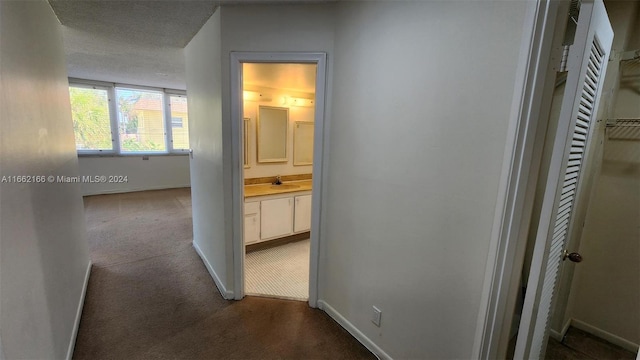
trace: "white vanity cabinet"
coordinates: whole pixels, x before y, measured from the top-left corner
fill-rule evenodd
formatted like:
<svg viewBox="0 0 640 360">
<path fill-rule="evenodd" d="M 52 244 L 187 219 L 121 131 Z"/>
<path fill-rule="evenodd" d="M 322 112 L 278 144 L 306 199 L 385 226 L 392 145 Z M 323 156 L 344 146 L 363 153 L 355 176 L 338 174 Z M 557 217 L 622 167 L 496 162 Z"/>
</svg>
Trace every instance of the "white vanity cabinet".
<svg viewBox="0 0 640 360">
<path fill-rule="evenodd" d="M 287 236 L 292 234 L 293 230 L 293 197 L 286 197 L 284 198 L 265 200 L 261 201 L 261 240 L 265 240 Z"/>
<path fill-rule="evenodd" d="M 309 191 L 304 192 L 289 193 L 274 195 L 259 196 L 248 198 L 244 205 L 244 240 L 245 244 L 251 244 L 284 237 L 299 233 L 302 233 L 310 230 L 311 218 L 311 195 Z"/>
<path fill-rule="evenodd" d="M 309 231 L 311 224 L 311 195 L 301 195 L 299 196 L 295 196 L 294 215 L 294 233 Z"/>
<path fill-rule="evenodd" d="M 260 226 L 261 222 L 260 217 L 260 202 L 248 202 L 244 204 L 244 240 L 245 244 L 249 244 L 254 243 L 260 241 Z"/>
</svg>

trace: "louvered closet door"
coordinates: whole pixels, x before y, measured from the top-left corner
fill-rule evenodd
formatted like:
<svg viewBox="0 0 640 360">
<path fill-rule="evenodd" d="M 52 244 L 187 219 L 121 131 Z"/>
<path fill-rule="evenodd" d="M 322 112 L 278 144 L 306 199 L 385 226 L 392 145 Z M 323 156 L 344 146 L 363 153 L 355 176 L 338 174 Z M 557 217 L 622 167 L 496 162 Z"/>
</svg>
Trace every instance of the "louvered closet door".
<svg viewBox="0 0 640 360">
<path fill-rule="evenodd" d="M 535 247 L 515 353 L 515 359 L 539 359 L 544 358 L 548 336 L 552 305 L 556 291 L 558 274 L 565 244 L 572 227 L 572 213 L 576 196 L 579 190 L 581 170 L 585 160 L 586 148 L 592 125 L 596 120 L 597 109 L 613 37 L 613 33 L 602 1 L 582 2 L 574 44 L 570 47 L 567 81 L 546 186 Z"/>
</svg>

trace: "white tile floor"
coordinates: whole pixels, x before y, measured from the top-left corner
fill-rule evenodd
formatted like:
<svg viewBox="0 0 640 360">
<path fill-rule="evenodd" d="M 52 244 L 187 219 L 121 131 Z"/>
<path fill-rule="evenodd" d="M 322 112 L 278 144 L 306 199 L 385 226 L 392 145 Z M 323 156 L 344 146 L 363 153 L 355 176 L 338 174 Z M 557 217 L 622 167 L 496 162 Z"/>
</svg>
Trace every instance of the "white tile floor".
<svg viewBox="0 0 640 360">
<path fill-rule="evenodd" d="M 271 248 L 248 253 L 245 257 L 245 295 L 265 296 L 285 299 L 300 300 L 304 301 L 308 300 L 309 276 L 309 262 L 310 240 L 307 239 Z"/>
</svg>

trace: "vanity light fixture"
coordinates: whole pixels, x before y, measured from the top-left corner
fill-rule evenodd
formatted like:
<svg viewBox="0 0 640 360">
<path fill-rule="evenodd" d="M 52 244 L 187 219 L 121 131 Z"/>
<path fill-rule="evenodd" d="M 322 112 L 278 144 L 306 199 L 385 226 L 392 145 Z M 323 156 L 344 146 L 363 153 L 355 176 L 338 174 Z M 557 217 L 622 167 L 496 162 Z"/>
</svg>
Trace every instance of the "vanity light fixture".
<svg viewBox="0 0 640 360">
<path fill-rule="evenodd" d="M 312 99 L 301 98 L 295 97 L 288 97 L 286 96 L 282 98 L 282 105 L 294 106 L 299 107 L 313 107 L 314 105 L 314 100 Z"/>
<path fill-rule="evenodd" d="M 243 91 L 243 99 L 246 101 L 270 101 L 272 100 L 272 96 L 270 94 L 266 94 L 261 92 L 251 91 Z"/>
</svg>

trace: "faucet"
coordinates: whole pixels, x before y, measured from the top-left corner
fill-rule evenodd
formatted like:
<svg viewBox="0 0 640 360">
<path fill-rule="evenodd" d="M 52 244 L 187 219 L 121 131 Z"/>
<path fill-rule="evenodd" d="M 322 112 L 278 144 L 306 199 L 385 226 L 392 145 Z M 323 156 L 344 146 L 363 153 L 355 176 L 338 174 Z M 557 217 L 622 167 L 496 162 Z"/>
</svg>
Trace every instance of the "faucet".
<svg viewBox="0 0 640 360">
<path fill-rule="evenodd" d="M 271 183 L 274 185 L 280 185 L 282 184 L 281 177 L 282 176 L 278 175 L 277 174 L 275 182 Z"/>
</svg>

